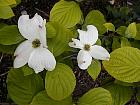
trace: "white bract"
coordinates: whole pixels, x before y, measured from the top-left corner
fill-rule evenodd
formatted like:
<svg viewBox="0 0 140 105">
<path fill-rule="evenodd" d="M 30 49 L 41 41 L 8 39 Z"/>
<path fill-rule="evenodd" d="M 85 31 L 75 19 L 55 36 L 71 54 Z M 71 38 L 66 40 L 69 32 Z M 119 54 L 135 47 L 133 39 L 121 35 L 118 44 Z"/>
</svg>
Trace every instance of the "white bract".
<svg viewBox="0 0 140 105">
<path fill-rule="evenodd" d="M 88 25 L 87 27 L 87 31 L 84 31 L 79 29 L 77 30 L 79 34 L 79 40 L 77 39 L 73 39 L 72 37 L 72 41 L 74 42 L 69 42 L 69 46 L 74 48 L 78 48 L 81 49 L 78 54 L 77 59 L 78 65 L 80 69 L 87 69 L 91 63 L 92 61 L 92 56 L 94 59 L 103 60 L 109 60 L 110 56 L 110 55 L 106 49 L 98 45 L 95 45 L 95 44 L 98 39 L 98 31 L 96 27 L 92 25 Z"/>
<path fill-rule="evenodd" d="M 40 15 L 36 14 L 35 15 L 32 19 L 29 19 L 29 15 L 24 15 L 20 16 L 19 20 L 18 21 L 18 28 L 22 36 L 27 39 L 27 40 L 21 43 L 17 48 L 14 54 L 16 57 L 14 61 L 14 68 L 19 68 L 23 66 L 27 63 L 28 63 L 29 67 L 33 68 L 34 69 L 36 73 L 40 72 L 44 70 L 44 68 L 50 71 L 54 69 L 56 65 L 56 61 L 52 53 L 47 49 L 46 40 L 46 28 L 45 26 L 46 22 L 45 18 L 43 21 L 43 19 Z"/>
</svg>

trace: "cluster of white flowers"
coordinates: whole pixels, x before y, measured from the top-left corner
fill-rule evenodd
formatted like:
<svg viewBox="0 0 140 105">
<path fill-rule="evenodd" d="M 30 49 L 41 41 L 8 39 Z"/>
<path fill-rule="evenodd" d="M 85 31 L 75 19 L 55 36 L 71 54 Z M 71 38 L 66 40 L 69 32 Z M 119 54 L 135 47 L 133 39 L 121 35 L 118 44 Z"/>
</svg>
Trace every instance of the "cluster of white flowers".
<svg viewBox="0 0 140 105">
<path fill-rule="evenodd" d="M 40 15 L 36 14 L 35 15 L 31 20 L 29 17 L 29 15 L 21 15 L 18 21 L 18 28 L 21 34 L 26 40 L 19 45 L 16 50 L 14 54 L 16 57 L 14 61 L 14 68 L 19 68 L 23 66 L 28 63 L 29 67 L 33 68 L 36 74 L 44 70 L 45 69 L 51 71 L 55 68 L 56 64 L 56 62 L 55 58 L 51 52 L 47 49 L 46 36 L 46 28 L 45 26 L 46 22 L 45 18 L 43 21 L 43 19 Z M 103 60 L 109 60 L 110 56 L 107 50 L 100 46 L 96 45 L 94 45 L 96 42 L 98 38 L 98 32 L 95 26 L 91 25 L 88 25 L 87 27 L 87 31 L 77 30 L 79 33 L 79 40 L 77 39 L 72 39 L 73 42 L 70 42 L 69 45 L 70 47 L 82 49 L 79 52 L 77 57 L 78 65 L 81 69 L 87 69 L 89 65 L 90 65 L 92 61 L 92 57 L 96 59 Z"/>
</svg>

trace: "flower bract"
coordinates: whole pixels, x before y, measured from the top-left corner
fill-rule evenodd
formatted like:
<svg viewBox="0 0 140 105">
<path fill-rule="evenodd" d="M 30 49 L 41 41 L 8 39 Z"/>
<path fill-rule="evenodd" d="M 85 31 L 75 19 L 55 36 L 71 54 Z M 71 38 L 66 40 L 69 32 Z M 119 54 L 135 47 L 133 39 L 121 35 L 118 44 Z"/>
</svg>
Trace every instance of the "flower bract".
<svg viewBox="0 0 140 105">
<path fill-rule="evenodd" d="M 56 65 L 56 61 L 52 53 L 47 49 L 46 40 L 46 30 L 45 23 L 46 25 L 46 20 L 41 17 L 40 15 L 36 14 L 35 15 L 31 20 L 29 17 L 29 15 L 23 15 L 19 17 L 18 24 L 18 28 L 21 34 L 26 40 L 19 45 L 16 50 L 14 54 L 16 57 L 14 61 L 14 68 L 19 68 L 23 66 L 27 63 L 28 63 L 29 67 L 33 68 L 36 73 L 40 72 L 44 70 L 44 68 L 50 71 L 54 69 Z"/>
<path fill-rule="evenodd" d="M 87 31 L 84 31 L 79 29 L 77 30 L 79 34 L 79 39 L 76 39 L 72 38 L 72 42 L 69 42 L 69 46 L 71 47 L 80 49 L 79 54 L 78 52 L 77 60 L 79 68 L 83 69 L 87 69 L 91 63 L 92 62 L 92 58 L 100 60 L 109 60 L 110 56 L 110 55 L 106 49 L 101 46 L 97 45 L 95 45 L 95 44 L 98 39 L 98 31 L 96 27 L 92 25 L 88 25 L 87 27 Z"/>
</svg>

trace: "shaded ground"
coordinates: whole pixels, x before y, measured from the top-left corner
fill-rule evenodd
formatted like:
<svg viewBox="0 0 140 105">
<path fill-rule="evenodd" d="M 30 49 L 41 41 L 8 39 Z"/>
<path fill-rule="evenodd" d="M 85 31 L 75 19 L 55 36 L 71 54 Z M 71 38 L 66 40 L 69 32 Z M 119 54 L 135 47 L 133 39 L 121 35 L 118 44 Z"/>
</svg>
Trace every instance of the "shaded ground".
<svg viewBox="0 0 140 105">
<path fill-rule="evenodd" d="M 1 20 L 8 24 L 17 24 L 17 21 L 23 10 L 26 10 L 27 12 L 31 17 L 36 13 L 40 14 L 43 18 L 49 19 L 49 13 L 54 4 L 60 0 L 24 0 L 24 2 L 23 2 L 15 8 L 13 9 L 16 16 L 9 20 Z M 96 81 L 92 81 L 94 80 L 88 75 L 87 71 L 83 71 L 78 68 L 77 65 L 75 65 L 75 67 L 73 71 L 75 75 L 77 80 L 77 84 L 75 89 L 73 93 L 73 97 L 74 101 L 78 99 L 77 98 L 81 96 L 90 89 L 96 87 L 100 86 L 104 81 L 106 78 L 110 78 L 110 76 L 104 71 L 102 71 Z M 7 74 L 10 67 L 12 67 L 12 59 L 11 55 L 4 54 L 0 53 L 0 103 L 5 102 L 6 102 L 7 97 L 6 80 Z M 81 8 L 84 14 L 84 16 L 86 16 L 88 12 L 94 8 L 94 9 L 98 9 L 104 13 L 106 16 L 107 14 L 106 5 L 109 5 L 108 0 L 87 0 L 86 2 L 82 2 L 81 4 Z M 127 5 L 128 0 L 116 0 L 115 5 L 118 6 L 122 6 Z M 135 95 L 128 104 L 129 105 L 138 105 L 138 104 L 135 97 Z M 76 64 L 75 61 L 76 60 L 72 61 Z M 129 0 L 130 4 L 132 1 Z M 0 104 L 0 105 L 4 105 L 5 104 Z M 109 80 L 113 80 L 112 78 Z"/>
</svg>

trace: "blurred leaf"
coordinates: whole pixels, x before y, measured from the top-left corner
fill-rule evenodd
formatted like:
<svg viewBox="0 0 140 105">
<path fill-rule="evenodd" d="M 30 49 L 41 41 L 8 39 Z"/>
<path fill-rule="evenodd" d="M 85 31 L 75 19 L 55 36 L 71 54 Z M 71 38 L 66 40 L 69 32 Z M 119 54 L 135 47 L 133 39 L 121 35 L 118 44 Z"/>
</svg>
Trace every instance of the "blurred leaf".
<svg viewBox="0 0 140 105">
<path fill-rule="evenodd" d="M 32 100 L 32 99 L 36 94 L 37 93 L 42 90 L 43 90 L 43 82 L 42 78 L 38 75 L 37 74 L 33 74 L 28 76 L 24 76 L 24 75 L 21 68 L 17 69 L 11 69 L 8 74 L 7 83 L 8 93 L 10 97 L 16 104 L 21 105 L 28 105 Z"/>
<path fill-rule="evenodd" d="M 6 26 L 1 29 L 0 30 L 0 44 L 5 45 L 11 45 L 16 44 L 24 40 L 24 39 L 19 32 L 17 26 L 15 25 L 8 25 L 10 26 Z"/>
<path fill-rule="evenodd" d="M 111 23 L 104 23 L 106 24 L 102 24 L 106 27 L 107 31 L 113 31 L 114 33 L 115 29 L 115 26 Z"/>
<path fill-rule="evenodd" d="M 14 14 L 11 8 L 9 7 L 11 6 L 0 6 L 0 18 L 5 19 L 6 19 L 10 18 L 14 16 Z"/>
<path fill-rule="evenodd" d="M 112 96 L 112 98 L 113 104 L 111 105 L 125 105 L 131 98 L 133 94 L 133 91 L 131 87 L 127 87 L 116 84 L 110 83 L 112 84 L 108 84 L 105 86 L 104 87 L 106 90 L 107 88 L 108 92 L 109 90 Z"/>
<path fill-rule="evenodd" d="M 16 3 L 17 5 L 21 3 L 21 0 L 16 0 Z"/>
<path fill-rule="evenodd" d="M 126 18 L 127 17 L 129 12 L 129 8 L 127 7 L 121 7 L 120 9 L 120 13 L 122 18 Z"/>
<path fill-rule="evenodd" d="M 69 97 L 63 100 L 59 101 L 54 100 L 49 97 L 46 92 L 47 91 L 42 91 L 36 95 L 33 99 L 32 103 L 29 105 L 72 105 L 72 99 L 73 98 Z"/>
<path fill-rule="evenodd" d="M 121 47 L 131 47 L 131 45 L 127 38 L 122 37 L 121 40 Z"/>
<path fill-rule="evenodd" d="M 140 87 L 138 87 L 137 90 L 136 96 L 139 103 L 140 101 Z"/>
<path fill-rule="evenodd" d="M 132 47 L 139 48 L 140 50 L 140 40 L 133 40 L 135 41 L 131 42 Z"/>
<path fill-rule="evenodd" d="M 139 61 L 140 57 L 140 50 L 136 48 L 130 47 L 123 47 L 118 49 L 117 49 L 113 51 L 110 55 L 111 56 L 109 61 L 103 61 L 103 65 L 104 65 L 106 71 L 112 76 L 118 80 L 125 82 L 132 83 L 132 82 L 136 82 L 140 81 L 140 65 L 139 67 L 140 63 Z"/>
<path fill-rule="evenodd" d="M 96 26 L 98 30 L 100 35 L 105 33 L 106 31 L 106 29 L 103 24 L 106 22 L 104 16 L 100 11 L 96 10 L 93 10 L 89 12 L 85 19 L 84 27 L 87 25 L 95 25 Z"/>
<path fill-rule="evenodd" d="M 121 47 L 121 45 L 119 41 L 119 37 L 115 37 L 113 39 L 112 48 L 113 52 L 116 48 L 117 49 Z"/>
<path fill-rule="evenodd" d="M 73 73 L 71 68 L 68 66 L 64 64 L 60 63 L 58 63 L 54 70 L 50 72 L 47 72 L 45 80 L 45 86 L 47 93 L 49 96 L 50 97 L 55 100 L 61 100 L 66 98 L 71 95 L 75 87 L 76 83 L 76 79 Z"/>
<path fill-rule="evenodd" d="M 79 101 L 78 105 L 112 105 L 112 99 L 111 95 L 109 91 L 104 89 L 100 87 L 98 88 L 96 88 L 92 89 L 83 95 L 79 100 Z"/>
<path fill-rule="evenodd" d="M 16 2 L 16 4 L 10 5 L 11 8 L 15 7 L 22 2 L 20 1 L 22 0 L 15 0 Z"/>
<path fill-rule="evenodd" d="M 136 40 L 140 40 L 140 23 L 138 23 L 137 25 L 136 23 L 137 30 L 137 34 L 135 38 Z"/>
<path fill-rule="evenodd" d="M 125 35 L 127 38 L 135 38 L 137 33 L 137 30 L 136 23 L 134 22 L 130 24 L 129 25 L 126 30 Z"/>
<path fill-rule="evenodd" d="M 3 6 L 7 6 L 11 5 L 16 4 L 16 1 L 14 0 L 0 0 L 0 7 Z"/>
<path fill-rule="evenodd" d="M 76 2 L 72 1 L 66 1 L 63 0 L 59 1 L 59 2 L 55 4 L 50 13 L 50 21 L 54 21 L 58 22 L 63 25 L 67 28 L 70 28 L 74 26 L 78 23 L 80 22 L 82 15 L 82 13 L 79 6 Z"/>
<path fill-rule="evenodd" d="M 124 36 L 125 36 L 125 32 L 127 28 L 126 26 L 120 26 L 116 31 L 119 35 Z"/>
<path fill-rule="evenodd" d="M 95 81 L 98 76 L 101 70 L 101 63 L 97 60 L 93 60 L 91 64 L 88 69 L 88 72 L 91 77 L 92 77 Z"/>
</svg>

